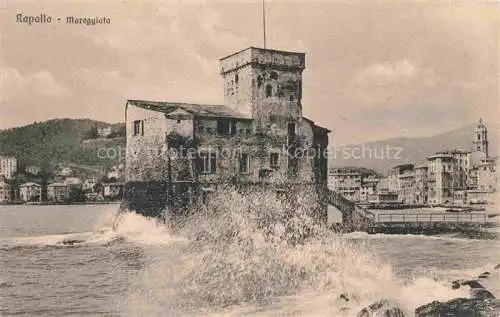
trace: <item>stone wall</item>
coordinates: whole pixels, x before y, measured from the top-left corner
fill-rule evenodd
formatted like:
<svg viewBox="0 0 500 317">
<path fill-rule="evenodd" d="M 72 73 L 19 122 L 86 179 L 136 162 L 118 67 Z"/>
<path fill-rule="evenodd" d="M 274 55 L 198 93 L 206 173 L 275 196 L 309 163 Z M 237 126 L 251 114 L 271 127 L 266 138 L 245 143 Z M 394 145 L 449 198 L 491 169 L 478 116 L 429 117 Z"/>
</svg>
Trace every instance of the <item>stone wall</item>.
<svg viewBox="0 0 500 317">
<path fill-rule="evenodd" d="M 246 117 L 255 119 L 259 121 L 269 121 L 276 116 L 288 119 L 298 119 L 302 114 L 301 104 L 302 90 L 302 72 L 305 66 L 305 59 L 304 54 L 251 48 L 221 59 L 221 72 L 224 82 L 224 93 L 226 104 Z"/>
<path fill-rule="evenodd" d="M 188 117 L 180 119 L 174 118 L 166 118 L 164 113 L 145 109 L 129 105 L 126 111 L 126 131 L 127 136 L 126 167 L 126 180 L 129 182 L 136 181 L 161 181 L 167 179 L 167 154 L 166 135 L 173 132 L 178 133 L 187 137 L 192 137 L 193 131 L 193 119 Z M 133 126 L 135 120 L 142 120 L 143 124 L 143 135 L 133 135 Z"/>
</svg>

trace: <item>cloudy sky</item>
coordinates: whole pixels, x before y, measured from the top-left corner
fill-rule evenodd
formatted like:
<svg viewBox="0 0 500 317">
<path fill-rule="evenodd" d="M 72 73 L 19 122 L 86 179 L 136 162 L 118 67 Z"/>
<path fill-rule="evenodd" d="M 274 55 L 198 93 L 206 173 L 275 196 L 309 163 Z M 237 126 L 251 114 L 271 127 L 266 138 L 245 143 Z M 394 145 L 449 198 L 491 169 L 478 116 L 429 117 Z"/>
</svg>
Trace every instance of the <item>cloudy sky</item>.
<svg viewBox="0 0 500 317">
<path fill-rule="evenodd" d="M 478 2 L 352 1 L 292 2 L 266 0 L 268 48 L 306 52 L 306 68 L 304 72 L 303 105 L 305 115 L 334 131 L 335 144 L 354 143 L 398 136 L 424 136 L 446 131 L 472 122 L 483 116 L 492 127 L 498 124 L 499 91 L 499 34 L 498 5 L 494 2 Z M 2 22 L 0 105 L 0 129 L 60 117 L 89 118 L 112 122 L 123 121 L 125 99 L 143 99 L 223 104 L 223 89 L 217 59 L 248 46 L 262 46 L 261 2 L 167 1 L 24 1 L 4 0 L 0 11 Z M 111 25 L 84 26 L 61 23 L 30 25 L 15 23 L 18 12 L 25 15 L 47 14 L 53 18 L 71 16 L 85 17 L 104 16 L 111 18 Z"/>
</svg>

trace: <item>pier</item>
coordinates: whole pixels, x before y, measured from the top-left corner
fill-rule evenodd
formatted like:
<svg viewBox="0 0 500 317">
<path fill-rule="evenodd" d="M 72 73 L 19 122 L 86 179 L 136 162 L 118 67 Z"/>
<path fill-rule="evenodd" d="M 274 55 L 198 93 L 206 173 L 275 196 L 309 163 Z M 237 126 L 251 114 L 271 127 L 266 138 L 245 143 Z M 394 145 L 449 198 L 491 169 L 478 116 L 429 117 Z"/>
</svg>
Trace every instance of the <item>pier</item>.
<svg viewBox="0 0 500 317">
<path fill-rule="evenodd" d="M 430 212 L 409 210 L 401 211 L 388 211 L 382 210 L 378 211 L 370 210 L 357 205 L 334 191 L 330 191 L 328 203 L 336 208 L 342 215 L 342 225 L 352 231 L 366 231 L 370 233 L 426 233 L 431 234 L 456 231 L 463 231 L 474 230 L 488 225 L 488 216 L 486 212 Z"/>
</svg>

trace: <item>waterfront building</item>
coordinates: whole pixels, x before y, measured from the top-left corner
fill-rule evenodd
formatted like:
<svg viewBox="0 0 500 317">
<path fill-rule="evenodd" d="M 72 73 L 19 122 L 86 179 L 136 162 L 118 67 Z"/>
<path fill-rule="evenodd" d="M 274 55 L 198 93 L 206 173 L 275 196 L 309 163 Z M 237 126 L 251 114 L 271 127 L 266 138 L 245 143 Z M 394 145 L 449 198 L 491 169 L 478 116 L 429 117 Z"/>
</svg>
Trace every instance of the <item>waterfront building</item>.
<svg viewBox="0 0 500 317">
<path fill-rule="evenodd" d="M 103 183 L 103 196 L 106 198 L 118 199 L 122 198 L 121 195 L 123 191 L 124 183 L 114 182 L 112 183 Z"/>
<path fill-rule="evenodd" d="M 47 188 L 47 197 L 49 201 L 54 202 L 65 202 L 67 201 L 69 197 L 70 187 L 68 184 L 62 183 L 58 182 L 60 183 L 53 183 L 48 185 Z"/>
<path fill-rule="evenodd" d="M 361 195 L 362 175 L 359 169 L 353 168 L 333 168 L 329 170 L 328 178 L 329 188 L 345 197 L 350 200 L 356 202 L 360 201 Z"/>
<path fill-rule="evenodd" d="M 368 198 L 372 196 L 377 193 L 377 187 L 380 181 L 380 179 L 374 175 L 370 175 L 370 176 L 362 178 L 362 183 L 360 189 L 360 201 L 362 202 L 366 202 L 370 199 Z"/>
<path fill-rule="evenodd" d="M 389 177 L 387 176 L 383 177 L 381 177 L 377 185 L 377 192 L 389 192 Z"/>
<path fill-rule="evenodd" d="M 409 168 L 401 171 L 398 176 L 399 179 L 398 198 L 403 204 L 416 204 L 415 192 L 416 192 L 415 176 L 415 172 L 413 168 L 413 164 L 411 164 Z"/>
<path fill-rule="evenodd" d="M 42 186 L 36 183 L 31 182 L 27 182 L 19 186 L 19 196 L 22 201 L 27 202 L 40 202 L 41 198 Z"/>
<path fill-rule="evenodd" d="M 93 178 L 88 178 L 84 180 L 82 185 L 82 189 L 86 191 L 91 192 L 94 190 L 94 187 L 97 183 L 97 181 L 94 176 Z"/>
<path fill-rule="evenodd" d="M 467 190 L 455 190 L 454 192 L 453 203 L 456 205 L 462 205 L 467 204 L 468 200 L 467 201 L 468 196 L 467 194 Z"/>
<path fill-rule="evenodd" d="M 121 168 L 117 165 L 116 165 L 112 167 L 111 168 L 106 174 L 106 177 L 109 179 L 113 179 L 118 180 L 122 179 L 122 175 L 123 173 Z"/>
<path fill-rule="evenodd" d="M 408 163 L 402 163 L 394 166 L 389 172 L 387 178 L 387 192 L 397 194 L 398 198 L 397 200 L 406 204 L 415 204 L 415 186 L 414 164 Z"/>
<path fill-rule="evenodd" d="M 68 185 L 70 189 L 81 189 L 83 188 L 83 184 L 81 180 L 79 178 L 75 177 L 68 177 L 64 179 L 64 184 Z"/>
<path fill-rule="evenodd" d="M 321 213 L 326 214 L 327 176 L 328 172 L 326 152 L 329 130 L 316 124 L 302 115 L 302 73 L 305 68 L 305 54 L 250 47 L 221 59 L 220 71 L 224 82 L 224 105 L 215 105 L 137 100 L 127 100 L 125 113 L 127 150 L 126 163 L 126 200 L 132 205 L 132 209 L 161 208 L 165 206 L 183 206 L 211 191 L 221 184 L 234 184 L 238 186 L 263 186 L 277 189 L 286 185 L 306 190 L 315 190 L 320 198 L 316 201 L 322 204 Z"/>
<path fill-rule="evenodd" d="M 37 175 L 41 172 L 41 168 L 35 165 L 29 165 L 25 168 L 25 172 L 32 175 Z"/>
<path fill-rule="evenodd" d="M 14 175 L 17 171 L 17 160 L 15 157 L 9 156 L 0 156 L 0 176 L 2 176 L 6 178 L 7 179 L 12 179 Z"/>
<path fill-rule="evenodd" d="M 430 204 L 445 204 L 453 202 L 454 182 L 456 163 L 452 154 L 448 152 L 439 152 L 427 157 L 428 171 L 428 180 L 429 184 L 428 199 Z"/>
<path fill-rule="evenodd" d="M 479 164 L 475 165 L 471 170 L 472 185 L 466 192 L 466 198 L 469 203 L 496 203 L 499 180 L 498 172 L 499 164 L 499 158 L 489 158 L 484 160 Z"/>
<path fill-rule="evenodd" d="M 428 189 L 429 191 L 428 182 L 428 169 L 427 165 L 420 165 L 415 167 L 415 203 L 419 205 L 426 205 L 428 202 Z"/>
<path fill-rule="evenodd" d="M 378 191 L 377 193 L 370 195 L 368 199 L 368 203 L 380 205 L 381 204 L 393 205 L 396 204 L 401 204 L 401 202 L 398 197 L 398 194 L 393 192 L 383 191 Z"/>
<path fill-rule="evenodd" d="M 399 170 L 398 166 L 394 166 L 389 172 L 387 176 L 387 190 L 390 192 L 394 193 L 398 193 L 399 189 Z"/>
<path fill-rule="evenodd" d="M 112 130 L 111 126 L 105 126 L 107 127 L 103 127 L 97 128 L 97 133 L 99 137 L 105 137 L 109 136 L 112 132 Z"/>
<path fill-rule="evenodd" d="M 493 192 L 497 191 L 498 181 L 499 179 L 497 171 L 498 171 L 499 159 L 495 158 L 496 159 L 490 159 L 483 162 L 477 166 L 477 189 L 483 191 L 488 191 Z"/>
<path fill-rule="evenodd" d="M 72 175 L 73 175 L 73 170 L 69 167 L 64 167 L 60 168 L 60 169 L 58 173 L 58 175 L 64 177 L 68 177 Z"/>
<path fill-rule="evenodd" d="M 6 203 L 10 201 L 11 199 L 11 186 L 7 182 L 3 181 L 0 180 L 0 203 Z"/>
<path fill-rule="evenodd" d="M 470 177 L 472 169 L 472 153 L 468 151 L 457 149 L 457 150 L 437 152 L 427 158 L 428 176 L 427 174 L 428 186 L 428 195 L 429 203 L 434 204 L 444 204 L 451 203 L 455 200 L 461 200 L 461 194 L 454 195 L 454 191 L 462 191 L 467 189 L 470 183 Z"/>
<path fill-rule="evenodd" d="M 458 149 L 450 152 L 452 154 L 455 161 L 455 166 L 454 183 L 453 185 L 455 190 L 463 190 L 467 189 L 468 180 L 468 176 L 472 167 L 472 152 Z"/>
</svg>

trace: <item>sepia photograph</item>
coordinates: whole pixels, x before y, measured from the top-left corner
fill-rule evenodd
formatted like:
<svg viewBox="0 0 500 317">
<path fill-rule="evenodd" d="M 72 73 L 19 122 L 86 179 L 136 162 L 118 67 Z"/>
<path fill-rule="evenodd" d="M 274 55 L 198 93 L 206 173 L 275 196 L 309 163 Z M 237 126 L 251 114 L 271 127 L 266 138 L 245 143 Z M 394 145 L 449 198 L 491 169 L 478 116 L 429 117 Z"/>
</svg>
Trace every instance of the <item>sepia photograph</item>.
<svg viewBox="0 0 500 317">
<path fill-rule="evenodd" d="M 279 0 L 0 0 L 0 316 L 62 317 L 500 317 L 500 199 L 499 195 L 500 89 L 500 1 Z"/>
</svg>

